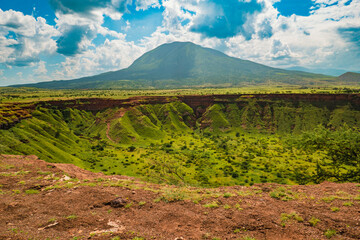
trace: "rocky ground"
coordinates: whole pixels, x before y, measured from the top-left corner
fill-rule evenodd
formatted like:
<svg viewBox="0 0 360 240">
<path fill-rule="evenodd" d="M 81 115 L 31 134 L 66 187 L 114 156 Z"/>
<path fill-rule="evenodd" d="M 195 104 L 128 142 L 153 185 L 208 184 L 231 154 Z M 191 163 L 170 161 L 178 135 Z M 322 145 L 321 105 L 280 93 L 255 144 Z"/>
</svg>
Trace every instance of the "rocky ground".
<svg viewBox="0 0 360 240">
<path fill-rule="evenodd" d="M 147 183 L 133 178 L 121 176 L 106 176 L 100 173 L 88 172 L 72 165 L 47 163 L 32 156 L 18 156 L 0 155 L 0 239 L 156 239 L 177 240 L 184 239 L 248 239 L 276 239 L 360 239 L 360 184 L 350 183 L 339 184 L 326 182 L 319 185 L 303 186 L 283 186 L 276 184 L 259 184 L 249 187 L 238 186 L 210 189 L 187 187 L 177 187 Z"/>
</svg>

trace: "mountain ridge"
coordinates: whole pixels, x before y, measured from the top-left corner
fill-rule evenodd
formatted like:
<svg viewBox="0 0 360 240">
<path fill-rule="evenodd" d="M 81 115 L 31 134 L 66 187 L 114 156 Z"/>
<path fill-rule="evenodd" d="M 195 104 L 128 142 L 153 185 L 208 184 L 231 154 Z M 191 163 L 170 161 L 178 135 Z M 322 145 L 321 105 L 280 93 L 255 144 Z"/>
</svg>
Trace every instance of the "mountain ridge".
<svg viewBox="0 0 360 240">
<path fill-rule="evenodd" d="M 309 85 L 331 81 L 336 78 L 328 76 L 298 71 L 290 71 L 282 69 L 274 68 L 250 61 L 229 56 L 219 51 L 209 48 L 205 48 L 190 42 L 174 42 L 161 45 L 154 49 L 144 54 L 133 62 L 128 68 L 76 79 L 45 82 L 33 84 L 14 85 L 17 87 L 34 87 L 56 89 L 111 89 L 160 89 L 175 88 L 198 87 L 229 87 L 242 86 L 248 84 L 268 84 L 275 83 L 297 85 Z"/>
<path fill-rule="evenodd" d="M 360 81 L 360 73 L 352 72 L 347 72 L 343 74 L 338 77 L 339 80 L 346 82 L 355 82 L 359 83 Z"/>
</svg>

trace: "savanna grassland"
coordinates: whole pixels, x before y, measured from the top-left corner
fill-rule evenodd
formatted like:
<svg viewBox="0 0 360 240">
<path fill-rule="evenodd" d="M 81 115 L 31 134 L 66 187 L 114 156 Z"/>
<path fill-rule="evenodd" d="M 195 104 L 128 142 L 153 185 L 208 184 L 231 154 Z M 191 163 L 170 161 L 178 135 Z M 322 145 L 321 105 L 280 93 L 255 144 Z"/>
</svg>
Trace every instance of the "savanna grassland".
<svg viewBox="0 0 360 240">
<path fill-rule="evenodd" d="M 345 182 L 359 182 L 360 170 L 360 137 L 359 128 L 360 114 L 357 94 L 344 94 L 340 96 L 352 96 L 353 102 L 345 100 L 331 100 L 320 96 L 334 96 L 339 92 L 358 91 L 354 89 L 331 88 L 333 89 L 300 89 L 286 90 L 277 94 L 277 99 L 263 99 L 259 96 L 235 94 L 239 89 L 222 89 L 233 98 L 227 99 L 226 95 L 210 101 L 189 98 L 185 100 L 181 98 L 183 92 L 192 95 L 200 90 L 161 91 L 163 97 L 146 99 L 147 92 L 136 91 L 132 93 L 119 91 L 66 91 L 66 97 L 77 98 L 77 103 L 58 100 L 56 102 L 30 101 L 31 97 L 47 100 L 61 96 L 61 91 L 47 91 L 35 93 L 28 89 L 19 89 L 17 93 L 12 92 L 13 97 L 3 95 L 2 114 L 2 122 L 4 130 L 0 130 L 0 152 L 4 154 L 33 154 L 49 162 L 70 163 L 92 171 L 113 174 L 133 176 L 157 183 L 213 187 L 233 185 L 252 185 L 256 183 L 306 184 L 326 181 Z M 292 99 L 291 91 L 323 92 L 312 100 L 303 95 L 302 99 Z M 99 102 L 93 103 L 87 97 L 103 97 L 117 99 L 125 99 L 119 106 L 113 105 L 106 107 L 106 100 L 91 100 Z M 137 93 L 146 97 L 128 101 L 124 98 Z M 15 95 L 24 101 L 19 104 L 11 104 Z M 219 89 L 208 89 L 202 93 L 212 92 L 219 93 Z M 97 104 L 97 110 L 86 108 Z"/>
</svg>

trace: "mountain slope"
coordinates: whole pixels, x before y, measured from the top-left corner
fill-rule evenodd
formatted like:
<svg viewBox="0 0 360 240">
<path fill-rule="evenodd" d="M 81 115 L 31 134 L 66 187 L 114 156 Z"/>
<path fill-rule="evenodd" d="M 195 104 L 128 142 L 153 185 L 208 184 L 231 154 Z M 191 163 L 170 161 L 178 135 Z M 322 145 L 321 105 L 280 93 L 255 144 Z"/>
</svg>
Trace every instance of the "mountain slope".
<svg viewBox="0 0 360 240">
<path fill-rule="evenodd" d="M 356 83 L 360 83 L 360 73 L 351 72 L 347 72 L 343 74 L 338 77 L 339 80 L 343 82 L 349 83 L 353 82 Z"/>
<path fill-rule="evenodd" d="M 309 85 L 333 80 L 336 79 L 328 76 L 297 71 L 291 71 L 280 69 L 270 67 L 249 61 L 227 56 L 223 53 L 212 49 L 202 47 L 189 42 L 175 42 L 168 44 L 164 44 L 146 53 L 139 58 L 129 67 L 121 70 L 73 80 L 45 82 L 36 84 L 18 85 L 16 86 L 22 86 L 59 89 L 68 88 L 84 89 L 89 88 L 97 88 L 101 89 L 112 88 L 126 89 L 133 88 L 172 88 L 193 87 L 216 86 L 222 87 L 227 86 L 238 86 L 246 84 L 261 84 L 280 83 L 300 85 Z"/>
</svg>

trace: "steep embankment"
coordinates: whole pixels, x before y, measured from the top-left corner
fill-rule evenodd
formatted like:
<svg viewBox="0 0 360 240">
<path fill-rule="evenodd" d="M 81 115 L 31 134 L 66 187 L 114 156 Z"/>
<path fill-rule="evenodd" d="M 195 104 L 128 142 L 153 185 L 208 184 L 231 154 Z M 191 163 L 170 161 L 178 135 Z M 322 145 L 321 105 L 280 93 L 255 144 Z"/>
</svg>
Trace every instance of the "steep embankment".
<svg viewBox="0 0 360 240">
<path fill-rule="evenodd" d="M 150 184 L 133 178 L 118 176 L 106 176 L 82 170 L 72 165 L 52 164 L 39 160 L 33 156 L 0 156 L 0 239 L 124 239 L 128 240 L 153 239 L 161 240 L 176 239 L 249 239 L 257 240 L 264 239 L 273 240 L 334 239 L 355 240 L 360 236 L 359 219 L 360 204 L 359 185 L 351 183 L 336 184 L 326 182 L 318 185 L 302 186 L 281 186 L 277 184 L 258 184 L 251 187 L 238 186 L 213 189 Z"/>
</svg>

